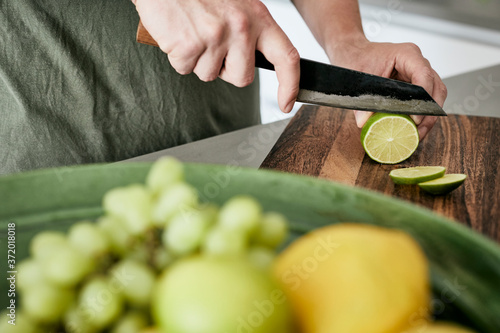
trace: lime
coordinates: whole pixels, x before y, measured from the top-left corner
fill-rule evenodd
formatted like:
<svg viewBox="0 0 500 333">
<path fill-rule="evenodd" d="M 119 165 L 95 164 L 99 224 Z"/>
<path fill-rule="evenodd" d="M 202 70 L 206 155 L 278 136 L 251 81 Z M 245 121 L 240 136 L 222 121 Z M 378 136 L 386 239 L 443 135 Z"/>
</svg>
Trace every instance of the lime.
<svg viewBox="0 0 500 333">
<path fill-rule="evenodd" d="M 439 178 L 444 176 L 446 168 L 441 166 L 420 166 L 422 167 L 403 168 L 392 170 L 389 175 L 395 184 L 416 184 Z"/>
<path fill-rule="evenodd" d="M 361 134 L 361 142 L 365 151 L 371 159 L 384 164 L 394 164 L 399 163 L 411 156 L 418 146 L 419 142 L 419 136 L 417 128 L 414 122 L 409 116 L 383 113 L 376 113 L 371 116 L 363 127 Z"/>
<path fill-rule="evenodd" d="M 463 183 L 466 178 L 466 174 L 448 174 L 443 177 L 421 183 L 418 184 L 423 190 L 434 195 L 441 195 L 450 192 L 458 187 Z"/>
</svg>

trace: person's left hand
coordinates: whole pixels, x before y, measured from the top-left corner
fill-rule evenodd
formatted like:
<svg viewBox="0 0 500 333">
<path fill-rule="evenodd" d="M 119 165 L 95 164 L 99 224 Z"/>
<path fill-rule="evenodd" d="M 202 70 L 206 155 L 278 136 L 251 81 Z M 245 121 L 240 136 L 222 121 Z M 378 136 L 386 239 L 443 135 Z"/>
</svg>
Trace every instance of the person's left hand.
<svg viewBox="0 0 500 333">
<path fill-rule="evenodd" d="M 419 48 L 415 44 L 409 43 L 396 44 L 390 43 L 377 43 L 368 41 L 363 37 L 355 41 L 351 40 L 345 42 L 335 43 L 332 50 L 326 50 L 332 64 L 376 75 L 412 83 L 423 87 L 434 99 L 438 104 L 442 107 L 447 96 L 447 89 L 437 73 L 433 69 L 428 60 L 424 58 Z M 423 139 L 437 121 L 437 117 L 429 116 L 411 116 L 417 125 L 419 133 L 420 139 Z M 361 128 L 373 112 L 354 111 L 357 124 L 357 126 Z"/>
</svg>

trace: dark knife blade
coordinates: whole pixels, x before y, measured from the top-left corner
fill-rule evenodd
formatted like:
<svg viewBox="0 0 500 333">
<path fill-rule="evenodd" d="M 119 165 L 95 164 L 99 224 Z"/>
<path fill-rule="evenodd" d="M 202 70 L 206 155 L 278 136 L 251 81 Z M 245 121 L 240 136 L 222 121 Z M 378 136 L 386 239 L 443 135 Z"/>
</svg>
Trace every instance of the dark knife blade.
<svg viewBox="0 0 500 333">
<path fill-rule="evenodd" d="M 393 113 L 399 114 L 418 115 L 447 116 L 444 111 L 422 87 L 408 83 L 335 66 L 300 58 L 300 77 L 298 101 L 306 103 L 316 104 L 348 109 Z M 256 51 L 256 67 L 270 70 L 274 70 L 274 66 L 265 58 L 263 54 Z"/>
</svg>

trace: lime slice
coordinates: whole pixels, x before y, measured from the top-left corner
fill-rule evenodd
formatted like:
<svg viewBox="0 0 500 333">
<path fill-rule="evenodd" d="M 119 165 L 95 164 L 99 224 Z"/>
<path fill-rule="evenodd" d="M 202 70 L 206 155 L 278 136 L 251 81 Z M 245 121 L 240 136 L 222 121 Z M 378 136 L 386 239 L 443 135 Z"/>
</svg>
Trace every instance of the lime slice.
<svg viewBox="0 0 500 333">
<path fill-rule="evenodd" d="M 394 164 L 399 163 L 411 156 L 418 146 L 419 142 L 419 136 L 417 128 L 414 122 L 409 116 L 383 113 L 376 113 L 371 116 L 363 127 L 361 134 L 361 142 L 365 151 L 370 158 L 380 163 L 387 164 Z"/>
<path fill-rule="evenodd" d="M 422 166 L 420 167 L 404 168 L 392 170 L 389 175 L 395 184 L 416 184 L 439 178 L 444 176 L 446 168 L 441 166 Z"/>
<path fill-rule="evenodd" d="M 466 174 L 448 174 L 443 177 L 421 183 L 417 185 L 425 191 L 434 195 L 440 195 L 445 194 L 459 187 L 463 183 L 466 178 Z"/>
</svg>

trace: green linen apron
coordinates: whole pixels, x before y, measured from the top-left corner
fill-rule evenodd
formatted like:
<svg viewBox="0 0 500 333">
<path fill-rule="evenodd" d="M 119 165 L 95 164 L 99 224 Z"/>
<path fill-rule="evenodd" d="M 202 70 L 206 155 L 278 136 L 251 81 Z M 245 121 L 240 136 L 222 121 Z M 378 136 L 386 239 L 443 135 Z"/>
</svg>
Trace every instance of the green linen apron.
<svg viewBox="0 0 500 333">
<path fill-rule="evenodd" d="M 0 0 L 0 174 L 4 174 L 39 168 L 86 163 L 117 161 L 175 146 L 259 123 L 258 78 L 251 86 L 241 89 L 219 80 L 208 83 L 201 82 L 194 74 L 181 76 L 169 65 L 167 56 L 155 47 L 139 44 L 134 40 L 139 18 L 133 4 L 128 0 Z"/>
</svg>

